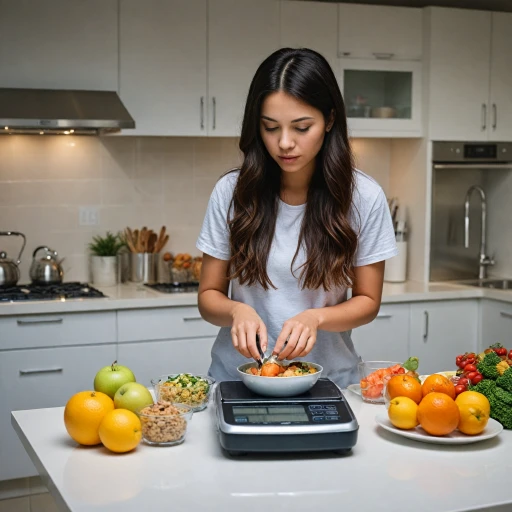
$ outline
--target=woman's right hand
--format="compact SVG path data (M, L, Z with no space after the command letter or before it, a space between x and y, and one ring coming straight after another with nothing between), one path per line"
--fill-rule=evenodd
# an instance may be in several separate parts
M260 317L252 307L242 303L234 307L232 314L232 324L231 333L233 345L244 357L259 360L260 356L256 343L256 334L258 334L260 339L260 345L263 352L267 350L268 340L266 326Z

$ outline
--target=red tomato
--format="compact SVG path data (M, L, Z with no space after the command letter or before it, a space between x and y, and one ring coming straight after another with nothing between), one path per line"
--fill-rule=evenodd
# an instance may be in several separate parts
M465 377L461 377L458 382L459 385L463 385L463 386L467 387L468 383L469 383L469 379Z
M466 364L466 366L464 368L465 373L474 372L478 371L477 370L476 366L472 364Z
M466 387L462 385L458 384L460 385L455 386L455 394L457 395L465 391L466 391Z
M508 355L508 359L512 359L512 351L511 349Z
M478 373L473 377L473 379L471 381L472 384L475 385L479 383L483 378L482 374Z
M466 362L470 364L474 364L475 362L475 358L473 357L468 357L467 359L466 357Z
M507 349L503 347L496 350L497 355L502 356L507 355Z
M476 371L472 371L467 374L467 378L472 382L472 380L477 374L477 372Z

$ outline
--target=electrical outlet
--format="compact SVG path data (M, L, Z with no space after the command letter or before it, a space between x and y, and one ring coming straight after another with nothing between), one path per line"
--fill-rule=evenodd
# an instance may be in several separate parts
M94 226L99 224L99 212L97 207L91 206L84 207L79 207L79 225L84 226Z

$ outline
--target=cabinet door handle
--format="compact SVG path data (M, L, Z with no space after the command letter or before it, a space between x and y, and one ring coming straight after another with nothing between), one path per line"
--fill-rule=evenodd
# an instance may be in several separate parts
M493 116L493 121L492 126L493 130L496 130L497 126L497 108L495 103L492 104Z
M423 337L424 341L426 341L428 337L429 331L429 315L428 311L424 311L424 330Z
M374 57L377 59L384 60L388 60L393 58L395 54L394 53L378 52L373 52Z
M200 101L200 128L203 129L204 129L204 98L205 97L201 96Z
M384 313L378 313L377 318L383 319L392 318L393 315Z
M213 115L212 124L212 129L215 130L216 128L216 98L212 96Z
M38 369L20 370L19 369L19 374L22 375L36 374L49 373L59 373L63 371L63 370L62 366L57 368Z
M482 105L482 121L481 130L484 131L486 130L487 112L487 106L484 102Z
M196 316L198 317L183 317L183 321L185 322L198 321L203 320L201 316Z
M22 326L34 325L47 324L60 324L64 323L62 318L57 318L57 319L35 320L17 320L17 325Z
M512 319L512 313L509 313L504 311L500 311L500 316L506 318Z

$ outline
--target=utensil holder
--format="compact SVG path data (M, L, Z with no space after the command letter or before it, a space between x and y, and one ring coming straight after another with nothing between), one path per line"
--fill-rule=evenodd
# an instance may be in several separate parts
M130 279L132 282L148 284L153 284L157 282L159 253L131 253L131 257L130 264L131 262Z
M400 242L396 242L397 247L399 251L398 255L391 258L385 262L384 281L389 282L402 282L406 281L407 257L407 242L402 241Z
M119 252L117 255L117 277L118 283L123 283L127 282L130 278L131 258L131 253L127 251L125 252Z

